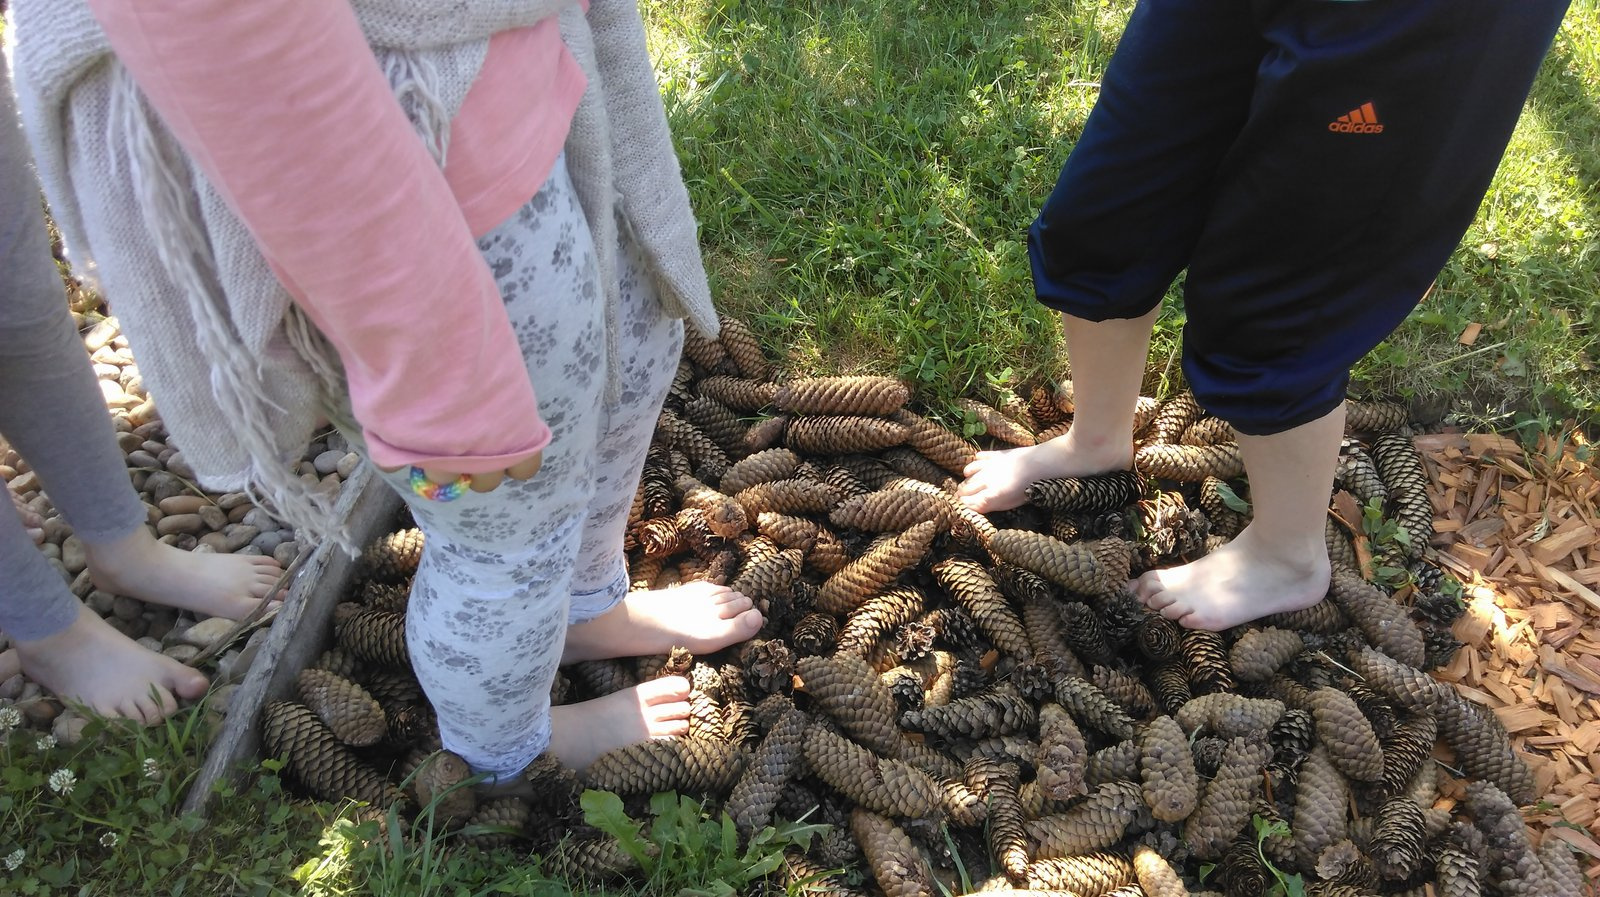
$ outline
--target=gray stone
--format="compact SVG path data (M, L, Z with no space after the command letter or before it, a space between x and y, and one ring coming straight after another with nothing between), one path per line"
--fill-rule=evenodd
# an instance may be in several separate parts
M196 535L191 534L177 534L176 541L172 544L180 550L187 551L191 551L196 549L198 543Z
M39 547L40 549L47 558L53 559L58 561L62 560L62 551L61 546L47 541Z
M344 452L349 450L348 443L342 432L334 431L327 436L326 442L329 449Z
M70 579L70 588L74 595L80 599L86 596L94 589L94 585L88 571L84 570L75 577Z
M182 494L170 497L160 502L159 507L164 514L188 514L197 513L211 504L204 497L192 494ZM217 510L222 510L218 505Z
M143 440L135 434L128 432L117 433L116 440L120 451L126 454L139 450L142 446Z
M166 433L164 425L160 420L154 420L134 427L133 432L146 439L153 438L165 438Z
M216 499L218 506L226 511L230 511L237 507L251 504L250 500L247 494L242 492L233 492L223 494Z
M346 453L331 450L327 450L317 455L312 463L317 473L323 475L336 472L339 465Z
M279 526L278 521L268 512L264 509L256 507L249 510L239 522L255 527L259 531L276 530Z
M176 614L169 608L158 607L150 612L147 636L158 641L164 641L175 626Z
M159 535L179 534L197 534L205 528L205 520L196 512L195 514L177 514L164 517L157 525L157 531Z
M166 459L176 449L169 449L165 442L154 439L148 439L141 443L141 448L152 455L156 456L158 460L164 464Z
M17 699L21 694L25 685L25 679L21 673L17 673L0 683L0 699L11 700Z
M249 544L260 532L258 528L244 524L230 524L225 531L225 552L231 553Z
M236 555L261 556L267 554L252 545L247 545L233 552Z
M150 492L152 501L158 505L167 498L182 494L186 494L188 490L182 481L168 472L161 471L157 473L152 473L146 483L146 489Z
M220 686L212 692L207 701L207 708L220 714L227 714L231 705L231 700L237 691L238 685L230 683Z
M115 617L130 621L141 618L146 610L143 602L137 599L125 596L119 596L114 600L112 612Z
M195 624L182 632L178 637L179 643L200 648L208 648L232 631L236 622L220 617L212 617Z
M46 518L42 527L45 540L59 545L74 531L64 518L57 516Z
M208 529L215 531L221 530L228 525L226 512L214 505L205 504L197 512Z
M261 555L270 555L284 541L282 536L275 530L260 533L252 541L249 547L256 549Z
M85 603L96 613L101 616L110 616L113 612L117 596L97 589L91 591L84 599Z
M65 538L61 544L61 561L66 570L74 575L84 570L87 566L86 549L81 540L74 534Z
M195 474L192 468L184 458L180 450L167 460L167 469L177 475L185 478L191 480L195 479Z
M159 653L163 650L163 646L158 636L148 631L145 636L138 639L136 643L142 647L155 653Z
M73 746L82 741L84 729L88 726L90 720L68 710L56 718L52 726L52 733L58 744L65 746Z
M53 698L42 697L37 699L24 701L18 707L33 728L43 728L52 724L55 718L63 712L63 706Z
M349 452L340 459L336 469L337 474L343 479L348 479L360 464L362 460L361 456L357 453L353 452Z
M192 645L184 644L178 644L166 648L163 652L165 655L181 663L186 663L200 653L200 648Z
M131 467L160 469L160 464L156 456L141 448L127 453L126 462Z
M148 623L141 617L130 620L127 620L114 616L106 618L107 624L129 638L135 641L148 633Z
M227 553L227 538L225 534L220 532L209 532L198 537L198 544L195 551L203 551L207 553Z
M272 556L279 564L286 568L293 563L300 553L300 546L297 540L290 540L282 543L273 551Z

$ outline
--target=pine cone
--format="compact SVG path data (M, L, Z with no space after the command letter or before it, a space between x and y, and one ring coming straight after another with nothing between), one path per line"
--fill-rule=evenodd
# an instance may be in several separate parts
M1518 805L1530 803L1536 796L1532 773L1510 743L1507 733L1494 714L1480 709L1463 698L1452 688L1441 686L1434 709L1439 735L1454 748L1458 764L1469 778L1485 780L1502 790Z
M1258 622L1263 625L1305 633L1322 634L1333 634L1344 630L1350 625L1350 621L1341 608L1332 600L1325 598L1312 606L1291 612L1271 614L1261 618Z
M682 416L708 437L729 457L741 457L746 454L744 441L748 428L740 419L737 412L712 398L700 396L687 401L682 408Z
M296 677L296 689L299 700L315 713L343 743L354 746L368 746L377 742L387 733L387 722L381 705L360 685L325 670L304 669Z
M1189 673L1186 663L1179 659L1174 659L1156 663L1150 671L1148 677L1149 686L1159 708L1169 714L1175 713L1192 700L1192 693L1189 686Z
M279 701L270 703L263 712L262 732L266 755L285 760L284 772L321 800L336 802L351 799L365 802L381 809L404 801L404 795L376 771L367 766L328 729L309 708L294 702Z
M1203 417L1196 420L1185 429L1178 441L1184 445L1212 445L1237 443L1237 433L1226 421L1215 417Z
M1468 822L1455 822L1437 852L1435 871L1439 897L1480 897L1484 894L1481 871L1482 862L1487 852L1484 836Z
M1544 868L1532 848L1528 828L1513 799L1491 782L1475 781L1467 785L1466 805L1480 831L1484 834L1488 849L1485 867L1490 882L1498 886L1498 893L1511 897L1540 897L1553 893L1545 880Z
M805 554L799 550L790 548L777 551L753 562L747 562L729 587L751 598L759 607L788 595L796 579L800 576Z
M1053 478L1040 480L1027 487L1026 494L1031 503L1058 513L1072 513L1091 514L1119 510L1137 501L1141 492L1141 482L1132 470L1077 478Z
M907 444L928 459L953 475L961 476L966 466L976 457L976 451L970 443L936 423L912 412L903 409L894 413L890 419L907 427Z
M1102 565L1092 548L1082 544L1067 545L1047 536L1024 530L997 530L989 541L989 547L997 560L1024 568L1070 590L1094 596L1107 596L1120 593L1125 587L1126 579L1118 581Z
M885 897L927 897L935 892L931 871L905 832L884 817L858 808L850 815L850 830L866 857L868 866Z
M1347 433L1384 433L1398 430L1406 424L1408 413L1404 405L1388 402L1381 402L1346 400L1345 405L1346 418L1345 427Z
M864 603L852 612L839 632L837 642L839 651L865 657L870 650L895 629L921 616L925 609L926 595L914 586L891 586Z
M772 822L772 814L785 784L801 770L804 736L810 721L806 714L793 708L792 702L769 730L725 804L725 810L746 839Z
M1140 886L1148 897L1189 897L1189 892L1178 873L1161 854L1147 846L1140 845L1135 852L1133 859L1133 867Z
M325 670L339 677L353 681L357 681L363 677L364 670L361 662L342 649L335 647L324 651L313 664L311 668Z
M336 640L340 647L362 662L384 666L409 669L410 663L405 637L405 615L380 611L359 611L336 626Z
M1135 881L1133 866L1122 856L1104 851L1081 855L1040 860L1027 866L1025 878L1028 887L1036 892L1043 890L1102 895L1109 895L1122 886Z
M1325 687L1314 690L1310 700L1310 709L1314 716L1319 741L1327 750L1330 759L1346 777L1365 782L1381 780L1383 768L1383 755L1376 736L1370 723L1350 696L1336 689Z
M907 437L907 428L885 418L854 416L795 417L789 424L786 435L786 444L792 450L805 454L837 455L858 452L872 453L904 443Z
M1346 838L1348 786L1324 747L1318 746L1308 756L1300 772L1292 829L1295 841L1295 850L1299 865L1307 869L1314 868L1317 857L1329 846Z
M971 399L959 398L954 401L955 407L983 424L987 435L1015 446L1033 446L1036 441L1034 434L1017 422L1008 418L997 409Z
M1383 758L1383 770L1381 778L1381 794L1392 796L1402 793L1421 767L1430 760L1437 737L1437 725L1432 715L1416 715L1400 721L1389 734L1381 739Z
M714 375L701 380L697 388L700 395L710 398L736 411L744 413L758 412L771 404L779 388L775 384L723 375Z
M817 608L834 613L845 613L857 607L886 586L903 572L919 563L925 558L940 527L935 521L926 521L882 542L829 578L818 593Z
M1335 485L1353 495L1363 509L1376 500L1380 509L1388 501L1388 492L1371 457L1354 440L1346 439L1341 445L1335 476Z
M790 687L796 664L796 656L793 650L781 640L764 640L754 639L744 643L739 649L739 655L747 683L758 691L770 694L786 691Z
M837 641L838 628L836 620L830 613L810 613L803 617L795 624L790 640L792 645L800 654L813 656L827 654L832 651Z
M745 509L748 519L758 519L763 512L791 514L825 513L839 502L839 495L831 486L803 479L786 479L759 483L738 492L734 497Z
M367 578L384 583L398 583L408 581L415 573L419 564L424 544L424 536L420 529L410 528L385 535L367 548L363 554L361 564Z
M1304 649L1304 642L1297 632L1267 627L1248 631L1235 642L1230 650L1229 661L1232 671L1241 682L1262 682L1268 680Z
M1200 482L1209 476L1224 480L1235 478L1244 473L1243 459L1237 444L1198 446L1152 444L1140 447L1135 454L1135 470L1145 476L1183 482Z
M360 602L369 609L403 614L407 609L410 591L410 582L387 583L376 580L369 580L361 587Z
M529 805L520 798L507 796L485 800L466 821L472 834L466 835L472 843L485 850L509 847L528 838L532 814ZM496 831L486 831L482 829L496 829Z
M1114 662L1115 652L1107 639L1097 614L1084 603L1068 600L1055 605L1063 625L1063 634L1075 653L1087 664L1104 666Z
M697 427L670 411L663 410L657 422L657 439L686 455L695 470L703 474L705 479L718 483L730 465L727 455L713 440Z
M970 613L980 630L1002 653L1019 660L1031 656L1032 648L1022 622L1000 591L993 579L980 563L965 558L953 557L936 563L931 569L937 580L958 604Z
M856 804L877 813L898 818L912 818L932 815L939 805L941 789L927 774L908 764L892 759L881 759L868 749L853 743L823 727L813 725L804 734L804 753L808 766L820 778Z
M1284 713L1285 708L1281 700L1246 698L1237 694L1215 693L1195 698L1179 709L1175 717L1181 728L1189 732L1206 729L1226 738L1256 735L1268 731Z
M604 835L596 838L573 838L563 842L560 848L547 856L547 871L559 880L575 882L600 882L617 880L637 872L640 868L638 861L622 845L615 837Z
M896 724L894 700L873 670L862 658L839 654L832 657L802 657L797 661L796 670L805 691L822 711L837 722L856 741L885 756L898 757L905 741Z
M1370 643L1394 659L1411 667L1420 668L1425 663L1425 647L1421 633L1402 607L1376 587L1362 579L1354 571L1336 570L1333 575L1329 596L1361 631Z
M790 382L779 389L773 402L782 411L804 415L837 415L888 416L901 409L909 399L910 391L906 384L893 378L874 376L845 376L802 379Z
M1134 724L1125 711L1089 681L1078 677L1064 676L1056 680L1056 700L1072 714L1075 720L1081 724L1102 732L1118 740L1129 739L1134 736Z
M1086 792L1084 778L1088 752L1084 737L1071 717L1060 705L1052 702L1043 704L1039 711L1039 746L1034 758L1036 778L1045 794L1052 799L1064 801Z
M674 486L680 492L682 508L703 512L704 518L711 532L723 539L734 539L749 529L750 521L743 508L735 499L706 485L691 477L679 477Z
M1139 762L1141 754L1138 742L1131 739L1118 742L1090 754L1085 766L1085 781L1091 788L1113 782L1137 782L1139 778Z
M1227 647L1221 635L1213 631L1194 629L1184 629L1181 636L1180 648L1189 668L1189 681L1193 692L1202 694L1214 692L1232 692L1235 688Z
M937 521L941 527L948 527L952 513L948 502L935 495L903 489L892 489L884 491L873 492L843 501L829 514L834 525L872 532L899 532L925 521Z
M1151 424L1147 441L1156 444L1173 444L1178 442L1181 435L1189 426L1203 414L1203 410L1190 390L1185 389L1171 397L1160 405Z
M839 875L834 874L834 870L844 868L845 864L822 863L812 860L797 848L791 847L784 853L784 865L780 871L783 883L789 889L787 893L801 897L865 897L865 892L852 887Z
M1428 478L1420 455L1410 437L1397 434L1387 434L1377 438L1373 444L1373 457L1378 471L1389 491L1393 510L1391 515L1405 530L1409 537L1405 554L1411 558L1420 557L1433 535L1433 511L1427 493Z
M1207 784L1194 812L1186 822L1183 837L1200 859L1216 859L1221 857L1235 838L1248 823L1262 782L1262 770L1271 756L1271 750L1264 742L1242 738L1233 738L1227 742L1215 775Z
M886 463L900 476L925 483L953 493L958 483L939 466L915 450L903 445L889 448L880 453L880 457Z
M756 336L743 322L725 315L719 315L720 328L719 341L744 376L753 380L766 380L769 375L769 367Z
M1588 887L1588 880L1579 865L1572 848L1559 838L1545 837L1536 853L1545 871L1545 877L1552 897L1583 897Z
M1198 779L1188 741L1176 722L1170 716L1160 716L1147 725L1140 737L1141 758L1140 763L1143 796L1156 819L1167 822L1183 821L1195 808L1198 796Z
M954 737L979 738L1018 732L1033 726L1038 714L1032 703L1008 682L988 690L939 706L933 706L903 714L900 722L907 729L948 738Z
M1037 859L1071 857L1109 848L1120 840L1128 827L1145 807L1138 784L1126 782L1113 782L1095 788L1080 802L1064 812L1028 821L1025 825L1033 847L1031 854Z
M724 493L736 495L744 490L761 483L774 482L786 479L792 476L798 468L800 461L799 457L786 448L774 448L752 454L731 466L721 479L719 486Z
M582 772L590 787L626 795L676 790L700 794L720 795L730 789L741 772L742 756L734 745L724 740L696 738L664 738L631 744L603 754Z
M435 820L450 828L466 822L478 812L478 794L471 785L466 784L473 774L465 760L458 755L447 751L438 751L428 756L416 769L412 782L412 790L418 806L425 812L431 807Z
M785 414L774 417L760 420L750 426L746 433L744 441L744 451L752 454L771 449L783 441L791 418Z
M1155 707L1154 698L1147 687L1139 680L1125 673L1103 666L1094 666L1090 678L1094 685L1135 718L1145 718L1153 712Z
M598 697L624 690L638 684L636 679L622 662L612 659L574 662L565 668L574 680L581 684L589 694Z
M1424 821L1423 808L1409 798L1397 797L1386 800L1377 813L1370 853L1374 866L1384 879L1394 881L1407 879L1416 872L1421 864L1426 846L1423 828Z
M705 334L697 327L691 325L685 327L683 352L684 356L708 371L720 369L728 358L726 350L714 336Z

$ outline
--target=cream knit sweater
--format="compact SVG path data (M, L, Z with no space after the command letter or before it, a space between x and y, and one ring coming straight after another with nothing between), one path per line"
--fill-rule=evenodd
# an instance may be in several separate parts
M262 257L249 233L148 108L82 0L13 0L11 38L18 97L51 208L78 261L115 286L114 306L140 353L140 365L173 438L208 488L254 491L294 525L337 538L330 504L288 473L286 459L303 451L318 415L345 417L344 387L336 356L294 306ZM592 0L587 17L572 0L349 0L398 97L437 159L442 158L450 126L485 58L489 35L559 15L563 39L588 78L588 88L571 124L566 149L569 169L595 238L603 282L616 300L616 226L626 226L648 259L666 305L710 335L718 329L696 240L696 227L671 141L635 0ZM607 333L615 367L615 333Z

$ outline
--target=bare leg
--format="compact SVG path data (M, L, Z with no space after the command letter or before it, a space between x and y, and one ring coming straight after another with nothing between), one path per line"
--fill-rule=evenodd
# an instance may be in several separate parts
M682 677L664 677L596 699L576 704L555 706L550 709L552 730L549 750L569 767L582 770L607 751L652 738L686 735L688 728L690 682Z
M270 593L283 568L271 557L188 552L159 542L146 526L140 525L127 535L107 541L84 541L89 570L98 589L207 615L239 620L250 613Z
M16 648L22 671L52 693L65 700L81 703L103 716L127 718L150 726L177 710L176 698L195 699L204 694L208 680L199 672L158 653L147 650L111 627L103 618L80 604L77 618L63 631L32 641L17 641Z
M986 512L1016 508L1026 501L1025 490L1031 484L1045 478L1099 474L1131 467L1133 455L1132 426L1153 324L1159 312L1159 307L1138 318L1093 322L1063 314L1062 319L1073 380L1076 406L1072 425L1067 434L1037 446L982 453L964 470L967 480L958 488L958 497L975 511Z
M1232 541L1198 561L1178 567L1148 572L1135 583L1135 594L1148 606L1189 628L1221 630L1273 613L1309 607L1325 595L1330 577L1330 563L1322 535L1346 413L1342 405L1323 417L1285 432L1266 436L1238 436L1254 503L1252 522Z
M725 586L704 582L698 582L663 590L630 592L620 603L597 618L568 627L561 663L664 653L679 645L697 654L712 652L753 637L763 624L762 614L754 609L750 598Z

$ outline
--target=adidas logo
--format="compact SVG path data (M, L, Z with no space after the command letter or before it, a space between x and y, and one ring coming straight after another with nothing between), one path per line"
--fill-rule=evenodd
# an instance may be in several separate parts
M1383 132L1384 126L1379 122L1372 102L1367 102L1360 107L1336 119L1328 124L1328 131L1343 133L1374 134Z

